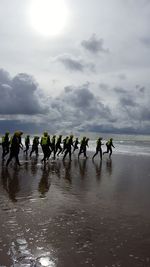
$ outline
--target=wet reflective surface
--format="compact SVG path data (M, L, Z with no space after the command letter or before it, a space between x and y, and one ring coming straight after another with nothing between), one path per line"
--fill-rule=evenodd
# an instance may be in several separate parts
M41 164L40 157L37 160L34 156L31 160L22 156L21 160L22 166L17 168L13 163L7 168L1 164L0 171L0 266L26 267L57 266L102 266L106 267L115 266L133 267L150 266L150 215L149 211L150 203L150 166L148 157L143 157L121 156L113 155L112 160L108 160L106 155L101 163L98 157L92 163L91 156L86 160L81 158L78 162L76 154L71 163L66 159L64 163L60 158L54 161L50 161L45 167Z

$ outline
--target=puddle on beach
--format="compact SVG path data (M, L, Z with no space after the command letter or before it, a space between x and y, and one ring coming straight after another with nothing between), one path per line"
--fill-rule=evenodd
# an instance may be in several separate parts
M0 223L1 227L0 234L0 267L63 267L90 266L115 267L119 266L146 267L150 266L150 220L149 209L150 199L149 195L150 185L150 168L148 162L148 158L129 157L113 155L112 160L108 160L106 156L101 163L97 157L93 163L90 158L86 160L81 158L78 162L76 154L70 163L67 159L64 163L60 158L55 161L51 161L44 167L41 163L40 158L31 160L21 157L22 166L19 168L12 163L9 168L1 165L0 172Z

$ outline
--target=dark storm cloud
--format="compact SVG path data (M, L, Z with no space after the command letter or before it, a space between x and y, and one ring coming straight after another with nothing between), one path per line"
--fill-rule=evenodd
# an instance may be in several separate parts
M142 93L146 92L145 91L145 87L144 86L140 88L139 87L139 91Z
M106 105L104 95L102 99L93 94L90 87L91 85L89 82L78 87L72 86L65 86L63 93L59 97L51 99L49 104L50 108L50 113L52 117L50 118L51 124L55 125L57 130L72 131L79 131L83 132L86 131L116 133L144 133L144 128L147 133L149 128L147 127L148 121L150 118L150 110L147 105L143 106L143 105L139 100L141 94L138 89L138 93L135 97L135 90L130 91L123 88L113 88L112 93L114 92L115 104L112 105L111 99ZM142 129L139 129L139 124L143 120Z
M79 86L72 85L64 87L63 91L56 97L45 98L45 103L41 97L41 91L35 81L30 75L24 74L19 74L12 78L10 76L6 71L0 69L0 112L1 116L0 125L1 132L8 130L11 132L21 128L25 132L37 132L41 133L44 129L48 130L51 134L58 132L67 133L73 131L87 131L121 133L143 133L147 133L150 127L148 127L150 119L150 111L148 99L149 94L145 87L138 85L131 90L120 87L111 88L108 84L97 84L102 96L98 97L92 92L92 84L88 82ZM142 121L142 129L139 129L139 126ZM106 90L106 94L103 94L102 90ZM110 92L111 98L107 97Z
M76 59L74 58L70 55L62 55L57 58L68 70L73 71L77 71L82 72L87 69L91 71L94 71L94 65L91 63L86 63L79 59Z
M140 93L143 93L144 94L146 90L145 86L136 85L136 89L138 89Z
M85 123L86 121L90 121L99 120L99 122L107 119L108 121L112 120L112 115L110 110L107 106L102 103L101 99L98 98L90 91L89 86L91 86L87 83L78 87L73 86L69 86L65 87L63 92L60 96L56 98L50 99L49 105L51 110L50 114L57 114L57 118L55 122L58 126L59 127L69 129L78 129L82 127Z
M119 113L117 126L118 126L120 121L120 130L122 131L123 129L124 133L134 133L134 131L137 133L148 133L148 129L150 129L150 122L149 124L150 119L150 115L149 100L148 102L149 95L144 86L140 87L142 86L137 85L134 89L129 91L125 90L122 94L122 89L119 95L117 105Z
M120 102L122 106L127 106L136 107L138 104L130 97L132 96L128 96L120 98Z
M125 74L121 73L123 74L119 74L118 76L120 80L126 80L126 78L127 78Z
M0 84L4 84L3 83L5 84L9 84L11 79L9 73L3 69L0 69Z
M127 92L124 88L118 87L113 88L114 91L119 94L126 94Z
M141 119L144 121L150 121L150 108L148 107L143 107L141 111Z
M94 118L94 116L101 116L107 118L111 115L111 113L108 107L107 107L102 103L100 99L99 99L91 92L89 88L89 84L88 83L84 85L81 85L83 86L77 88L73 87L65 88L63 98L64 96L64 101L72 107L73 107L76 114L78 114L78 112L82 113L85 117L90 118ZM68 91L69 88L69 93Z
M100 83L99 86L99 88L105 91L106 89L107 91L109 87L110 86L104 83Z
M145 46L150 47L150 37L143 37L145 38L141 38L140 40Z
M12 79L10 78L8 73L1 69L0 72L0 114L11 114L9 115L16 114L32 114L30 115L43 113L45 111L40 104L38 97L38 85L30 75L23 73L17 75Z
M104 40L101 38L97 38L95 34L94 34L87 40L83 40L81 43L81 44L85 49L94 54L96 54L100 52L105 53L109 53L109 49L105 49L103 46L104 44Z

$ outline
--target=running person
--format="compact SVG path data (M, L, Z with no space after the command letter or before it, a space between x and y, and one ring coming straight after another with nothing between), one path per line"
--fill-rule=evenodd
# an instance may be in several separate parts
M109 153L109 159L111 157L112 153L112 147L114 147L115 148L112 141L113 141L113 138L110 138L109 142L108 140L106 144L107 150L108 151L103 152L103 156L105 153Z
M99 151L100 153L100 158L102 161L102 150L101 146L103 145L101 141L102 139L102 137L99 137L97 140L96 152L93 156L92 159L93 161L94 157L98 154Z

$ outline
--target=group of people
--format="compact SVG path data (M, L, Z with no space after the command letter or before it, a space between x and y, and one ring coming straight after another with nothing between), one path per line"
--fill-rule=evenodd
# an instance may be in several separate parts
M80 156L82 153L86 159L87 157L87 149L89 140L90 139L84 136L79 143L79 138L75 138L75 141L73 135L67 136L63 139L61 134L57 138L54 134L51 138L48 132L44 132L41 138L38 136L34 136L30 153L30 159L32 155L33 152L38 157L39 147L40 144L42 149L43 155L42 162L46 163L46 162L53 154L53 159L54 159L61 154L63 154L63 160L65 160L66 156L69 155L69 160L71 161L72 154L78 149L79 149L78 156L78 160ZM6 163L6 166L8 166L12 159L15 158L17 165L21 166L20 165L19 158L19 153L21 148L27 156L29 151L30 145L30 136L26 134L25 141L25 150L21 140L23 133L22 131L16 131L13 136L9 137L9 132L6 132L4 136L2 138L2 160L4 161L7 154L9 153L9 156ZM102 153L102 145L104 145L102 142L103 137L99 137L97 140L96 147L96 153L93 155L92 160L94 160L95 156L99 154L100 154L100 158L102 161L102 155L106 154L104 153L109 153L109 158L111 157L112 153L112 147L114 147L112 138L109 139L106 143L107 150L106 151Z

